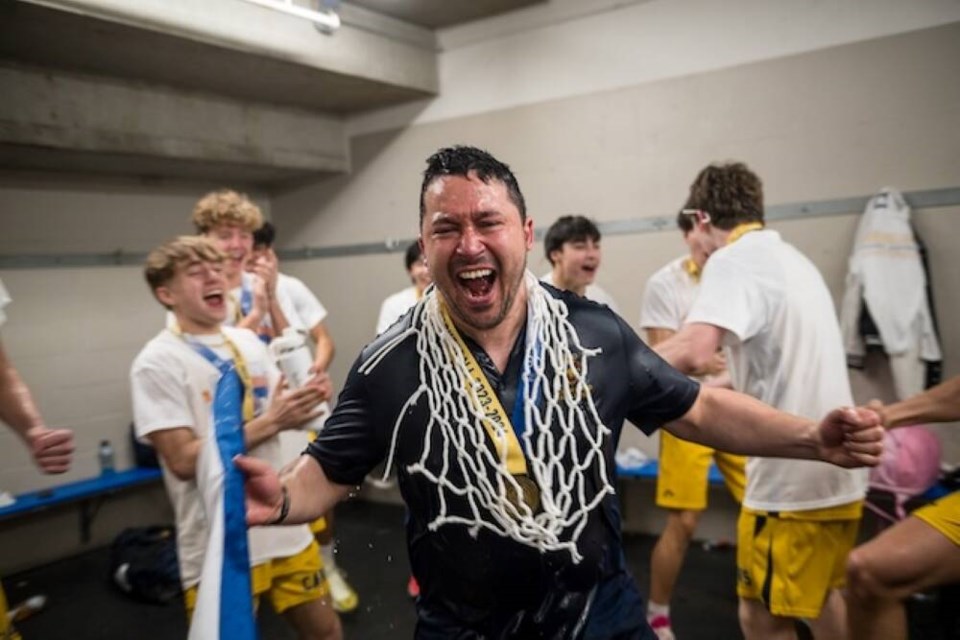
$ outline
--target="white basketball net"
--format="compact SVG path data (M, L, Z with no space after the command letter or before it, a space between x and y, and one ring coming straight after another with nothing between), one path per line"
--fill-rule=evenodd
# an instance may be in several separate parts
M602 443L611 431L601 423L587 383L588 360L600 350L584 348L567 317L567 305L549 295L529 271L525 277L529 296L527 340L523 378L525 429L522 439L527 456L527 472L540 488L540 508L536 513L523 502L507 498L523 494L519 485L489 444L474 386L463 382L470 379L465 360L456 341L444 325L436 292L431 289L414 309L411 328L382 347L359 371L364 374L374 369L384 356L411 335L416 336L420 365L420 385L401 409L395 424L384 476L389 476L400 427L407 412L425 394L430 416L423 438L424 448L420 460L406 468L409 473L422 475L438 486L440 514L427 525L432 531L446 524L465 524L475 537L482 527L542 551L567 550L576 564L582 559L576 544L590 514L613 489L608 477ZM440 469L426 467L436 433L443 446ZM448 512L448 495L465 497L470 514ZM463 485L447 476L452 468L458 469ZM594 495L590 480L592 475L599 486Z

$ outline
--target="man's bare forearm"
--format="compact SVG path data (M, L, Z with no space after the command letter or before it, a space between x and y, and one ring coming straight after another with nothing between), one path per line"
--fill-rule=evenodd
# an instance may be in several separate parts
M326 513L336 504L347 497L352 487L335 483L328 479L321 466L314 458L308 455L302 455L295 462L284 469L280 475L281 483L286 487L289 503L289 511L283 523L290 524L311 522Z
M930 422L946 422L960 420L960 376L956 376L922 393L903 401L891 404L881 408L885 424L889 428L911 424Z
M45 425L29 389L13 366L7 359L0 345L0 419L20 435L25 441L29 441L29 432L33 429L42 429Z
M725 389L702 387L697 401L683 417L664 426L674 435L732 453L755 456L818 459L819 436L816 423L807 419L781 412L749 396Z

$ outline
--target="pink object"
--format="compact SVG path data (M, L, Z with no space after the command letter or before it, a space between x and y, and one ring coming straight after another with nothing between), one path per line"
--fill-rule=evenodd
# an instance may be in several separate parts
M942 449L940 441L934 433L920 425L898 427L886 432L884 440L884 451L879 465L870 471L870 488L891 492L895 497L897 518L901 519L906 515L902 504L910 498L923 493L935 484L939 476ZM872 506L868 505L871 509L893 520Z

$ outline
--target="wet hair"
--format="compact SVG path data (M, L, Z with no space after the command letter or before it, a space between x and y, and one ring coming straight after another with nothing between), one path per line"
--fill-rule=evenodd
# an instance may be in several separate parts
M405 266L407 271L410 271L413 265L417 262L421 260L422 254L419 243L415 241L409 245L405 253Z
M444 176L467 176L472 172L487 185L493 180L503 183L511 200L518 210L522 221L526 221L526 205L516 178L508 166L498 160L486 151L470 146L459 145L440 149L428 158L420 193L420 225L426 212L425 203L425 193L434 180Z
M253 234L253 243L254 247L272 247L275 241L276 235L276 230L270 221L264 221L261 227L258 228Z
M589 239L595 242L599 241L601 237L600 231L593 221L583 216L577 215L567 215L559 218L548 228L544 240L545 257L553 264L551 257L552 251L561 250L565 242L577 242Z
M146 258L144 269L144 276L151 290L155 293L157 289L169 283L183 266L197 260L205 262L222 263L226 256L219 250L213 242L203 237L195 236L180 236L152 250Z
M192 216L192 220L199 233L205 233L216 227L227 225L240 227L253 233L263 225L263 217L259 207L255 204L245 195L229 189L222 189L206 194L195 205Z
M712 224L719 229L730 230L742 223L751 222L763 222L764 216L762 181L742 162L725 164L712 164L702 169L691 186L684 209L699 209L709 213ZM678 224L683 228L683 224L678 219Z

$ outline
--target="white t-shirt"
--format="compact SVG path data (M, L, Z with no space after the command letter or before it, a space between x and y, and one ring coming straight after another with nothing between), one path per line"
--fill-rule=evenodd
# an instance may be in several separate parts
M830 293L814 264L773 230L754 231L712 254L702 274L699 293L687 318L687 322L703 322L726 330L725 345L729 347L727 364L734 388L788 413L818 420L835 408L852 405L852 397L837 318ZM751 457L747 464L747 486L744 505L753 509L775 511L795 511L844 505L863 498L866 488L866 470L845 470L825 462Z
M294 277L281 273L278 274L277 291L278 301L289 326L303 333L308 333L326 318L327 311L320 301L302 281ZM283 460L289 462L298 458L309 443L308 434L303 430L285 430L279 433Z
M295 277L280 273L278 277L277 288L278 301L289 325L299 330L308 332L325 319L327 315L327 310L313 293L302 281Z
M6 315L4 309L11 301L11 299L8 293L3 284L2 280L0 280L0 327L2 327L6 320Z
M647 281L642 298L640 316L640 327L644 329L667 329L675 332L679 331L695 300L699 287L699 282L692 277L683 265L689 257L684 256L674 260L659 269Z
M606 305L612 310L619 315L619 308L612 296L596 284L589 284L586 288L584 297L595 302ZM557 287L553 279L552 271L540 277L540 280L552 286Z
M212 403L221 372L173 332L164 329L142 349L132 365L131 380L136 434L140 438L161 430L185 427L192 428L200 439L211 435ZM164 480L176 517L178 552L182 583L185 589L199 582L208 536L208 528L201 495L194 480L185 481L177 478L161 460ZM308 546L313 538L309 529L304 525L292 527L255 527L249 530L250 565L257 565L271 559L293 556ZM222 331L240 350L255 385L272 390L279 375L262 342L249 330L226 327ZM283 465L279 438L273 437L250 451L251 455L268 462L278 469ZM220 335L192 337L206 345L224 360L233 358ZM265 408L258 405L257 414Z
M388 328L405 313L416 304L418 300L416 288L411 286L387 297L382 303L376 327L377 336Z

